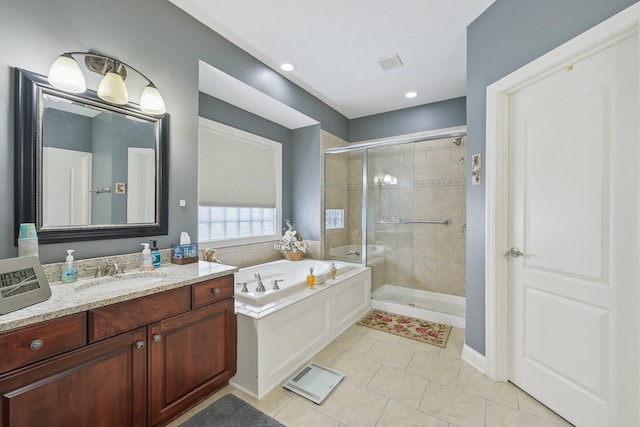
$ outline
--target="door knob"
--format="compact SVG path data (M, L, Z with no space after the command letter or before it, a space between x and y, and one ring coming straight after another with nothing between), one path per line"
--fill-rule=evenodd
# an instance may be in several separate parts
M506 255L510 256L514 258L517 258L521 256L524 256L524 253L520 251L517 247L512 247L507 253L506 251Z

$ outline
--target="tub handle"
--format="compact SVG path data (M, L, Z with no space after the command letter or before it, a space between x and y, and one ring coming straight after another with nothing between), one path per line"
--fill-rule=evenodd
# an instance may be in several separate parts
M281 282L285 280L283 279L277 279L272 281L272 286L273 284L272 290L279 290L278 282Z
M242 285L242 287L241 292L246 293L248 292L247 283L248 282L238 282L240 283L236 283L236 285Z

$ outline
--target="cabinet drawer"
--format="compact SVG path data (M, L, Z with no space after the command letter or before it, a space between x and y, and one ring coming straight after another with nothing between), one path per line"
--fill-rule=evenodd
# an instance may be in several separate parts
M40 323L4 333L0 335L0 374L25 365L86 345L87 341L86 316L84 312Z
M89 342L93 342L155 322L187 311L191 309L190 286L180 288L123 302L88 311L89 331Z
M194 309L219 301L232 297L234 294L234 275L230 275L197 284L192 286L192 305Z

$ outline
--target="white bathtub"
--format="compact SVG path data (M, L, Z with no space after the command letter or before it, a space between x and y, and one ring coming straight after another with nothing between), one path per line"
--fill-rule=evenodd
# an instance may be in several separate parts
M249 295L239 292L240 287L236 286L237 340L237 373L229 382L255 399L260 399L292 375L328 344L370 310L371 304L371 269L355 264L337 263L338 273L335 280L326 279L331 261L306 260L294 262L283 260L241 269L235 278L247 282L250 290L255 291L256 281L252 274L260 272L267 291L259 295ZM300 288L296 285L270 293L271 281L282 275L292 276L291 282L301 282L305 285ZM310 290L306 285L307 268L318 268L321 276L320 283ZM272 302L266 303L261 298L271 298ZM244 300L257 298L258 302Z
M237 300L260 306L283 298L307 287L306 278L311 268L313 268L314 274L317 278L317 284L321 284L329 278L330 261L325 261L309 259L298 261L281 260L244 268L235 274L235 296ZM256 272L260 274L263 284L266 288L266 292L257 292L258 283L255 277ZM339 275L351 268L346 263L335 262ZM283 280L278 283L279 290L273 290L274 280ZM248 292L242 292L242 283L246 283Z

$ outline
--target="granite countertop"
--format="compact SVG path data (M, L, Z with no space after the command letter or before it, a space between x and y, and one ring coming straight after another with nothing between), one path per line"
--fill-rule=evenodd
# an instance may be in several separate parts
M149 272L131 271L111 277L81 279L72 283L54 282L50 284L52 295L48 300L4 315L0 315L0 331L6 331L20 327L85 311L140 297L157 293L232 274L238 271L238 267L200 261L196 263L184 265L164 264L159 269ZM100 286L111 284L119 279L140 278L144 277L156 278L159 280L146 284L138 284L133 288L126 289L118 288L109 289L109 286ZM97 284L91 285L96 280Z

